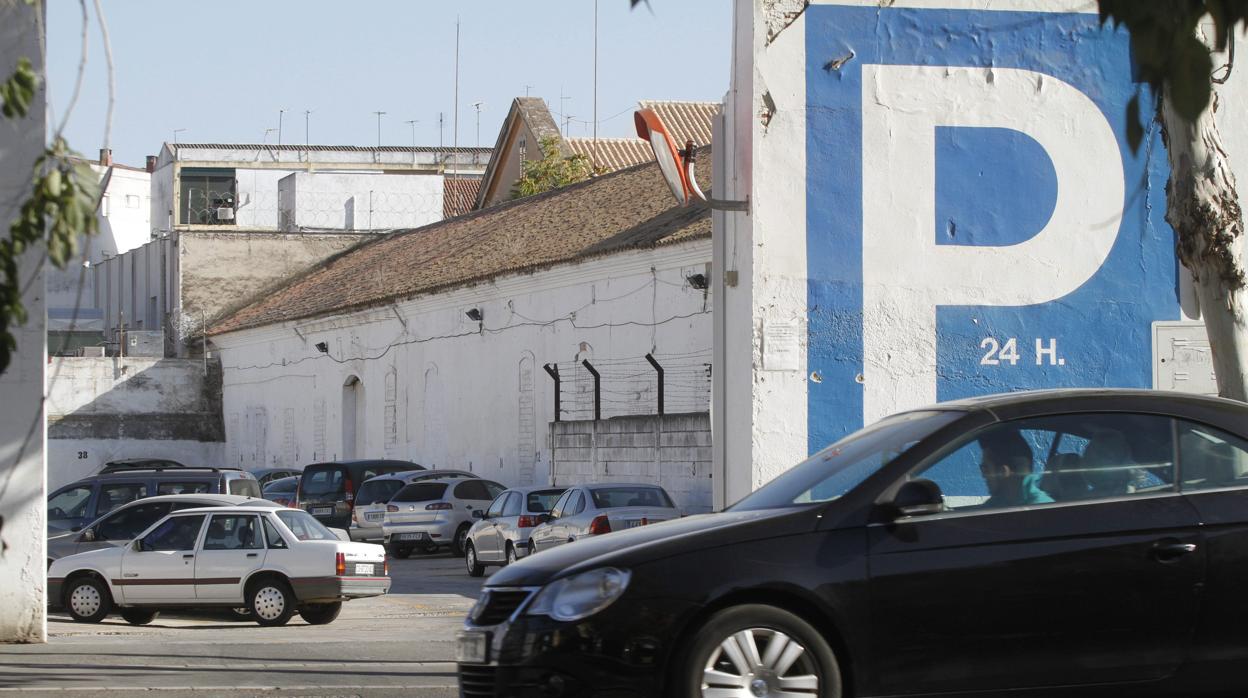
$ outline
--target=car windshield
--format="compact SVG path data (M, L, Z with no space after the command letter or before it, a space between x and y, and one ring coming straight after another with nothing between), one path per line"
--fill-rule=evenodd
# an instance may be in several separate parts
M844 495L921 440L965 414L957 411L916 411L889 417L846 437L792 468L729 508L735 511L779 508L831 501Z
M531 492L527 496L527 511L531 513L544 513L549 512L555 503L565 490L561 489L553 489Z
M671 500L663 489L655 487L615 487L595 489L591 492L597 509L640 506L652 507L675 508Z
M301 490L304 495L339 495L345 492L346 469L341 466L335 465L311 465L302 473Z
M285 509L275 513L278 517L298 540L338 540L336 535L305 511L299 510Z
M397 479L379 479L367 481L363 484L356 498L356 506L363 506L380 503L387 503L404 485L404 481Z
M442 498L448 486L444 483L422 483L409 484L405 486L395 494L391 501L398 502L416 502L438 500Z

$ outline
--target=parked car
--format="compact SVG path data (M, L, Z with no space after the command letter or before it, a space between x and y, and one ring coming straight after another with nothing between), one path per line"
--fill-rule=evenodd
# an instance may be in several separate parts
M397 558L408 557L415 548L431 552L448 546L454 555L462 556L468 531L474 522L473 512L485 509L494 498L507 488L496 482L477 478L422 481L406 485L393 496L387 506L387 512L383 520L383 540L387 550Z
M568 696L584 689L623 695L749 695L784 690L805 695L1001 695L1008 689L1084 695L1242 695L1248 692L1245 576L1248 572L1248 405L1227 400L1148 391L1064 391L1011 394L951 402L886 418L814 455L720 514L704 515L594 538L525 559L492 575L458 642L462 695L513 695L513 686L559 686Z
M138 625L149 623L161 610L169 608L246 608L261 626L283 625L297 612L309 624L326 624L337 618L343 601L387 593L391 583L382 546L343 541L306 512L280 507L232 506L177 511L163 518L128 545L81 553L56 560L48 571L48 599L61 602L75 622L99 622L116 607L125 621Z
M435 479L477 478L477 475L468 471L445 469L435 469L392 473L375 477L365 481L357 494L349 533L352 540L381 543L384 538L382 527L387 505L392 497L405 485L414 482Z
M283 506L294 507L300 478L296 476L291 476L270 481L262 490L263 498L277 503Z
M78 480L55 491L48 498L48 531L79 530L88 523L129 502L151 496L171 494L230 494L259 498L261 493L254 477L249 473L237 468L195 467L177 465L154 467L120 467Z
M646 484L592 484L575 486L568 489L551 508L547 521L536 527L530 534L531 552L545 551L562 544L593 536L679 518L681 514L665 490L661 486Z
M349 528L355 504L355 496L365 481L378 475L389 473L424 469L422 465L400 460L352 460L311 464L305 467L301 473L295 506L307 511L327 526L345 529Z
M266 486L273 481L290 477L297 477L301 474L300 470L292 468L264 468L251 471L263 491Z
M528 554L530 533L538 526L546 521L553 506L567 488L550 488L527 487L510 489L499 494L468 532L464 556L468 572L471 576L478 577L483 575L485 567L489 565L508 565Z
M82 552L103 548L123 545L171 512L185 509L218 506L239 506L274 507L279 505L269 501L234 495L210 494L179 494L175 495L161 495L133 501L121 506L76 532L65 532L50 536L47 542L47 554L49 565L57 559Z

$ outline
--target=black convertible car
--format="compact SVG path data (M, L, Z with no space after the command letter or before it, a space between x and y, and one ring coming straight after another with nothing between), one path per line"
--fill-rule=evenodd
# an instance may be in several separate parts
M601 536L541 553L501 570L490 579L458 639L459 682L463 696L882 696L1011 692L1192 695L1204 691L1248 693L1248 405L1214 398L1141 391L1064 391L1008 394L948 403L887 418L834 444L724 511Z

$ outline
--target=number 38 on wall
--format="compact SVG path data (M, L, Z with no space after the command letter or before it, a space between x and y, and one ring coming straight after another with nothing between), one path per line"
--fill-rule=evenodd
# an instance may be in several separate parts
M987 351L980 360L980 366L999 366L1005 363L1011 366L1017 365L1020 359L1017 338L1012 337L1005 339L1004 344L994 337L985 337L980 344L980 348ZM1066 360L1058 355L1057 339L1053 338L1036 338L1034 342L1035 352L1035 365L1040 366L1047 364L1053 366L1065 366Z
M86 459L89 457L87 451L78 451L77 454L77 459L82 460L82 459Z

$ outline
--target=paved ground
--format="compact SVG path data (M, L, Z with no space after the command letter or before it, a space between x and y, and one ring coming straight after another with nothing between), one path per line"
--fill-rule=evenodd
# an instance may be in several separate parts
M219 615L163 614L148 626L130 626L114 615L99 625L78 624L59 612L49 618L49 644L0 647L0 696L19 693L23 696L105 696L115 698L141 692L161 696L239 696L279 694L284 697L455 696L454 637L464 615L474 602L483 581L466 576L461 560L444 555L391 561L394 583L391 596L347 602L339 619L327 626L309 626L296 617L284 628L262 628L252 622L236 622Z

